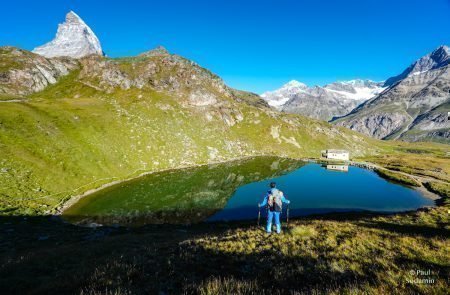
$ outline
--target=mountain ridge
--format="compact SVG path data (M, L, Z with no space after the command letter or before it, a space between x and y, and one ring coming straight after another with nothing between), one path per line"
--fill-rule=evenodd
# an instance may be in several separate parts
M338 125L343 126L376 138L385 139L399 139L411 141L426 141L431 140L446 143L450 143L450 122L447 118L447 113L450 109L450 79L449 50L447 46L441 46L429 54L419 59L399 75L392 78L394 84L375 97L363 103L347 115L334 121ZM405 75L401 80L395 81L394 80Z
M346 115L357 106L385 89L381 86L382 82L376 82L369 80L356 79L348 81L340 81L327 84L323 86L316 86L308 87L306 84L293 80L287 83L277 90L265 92L260 96L264 99L272 106L284 112L299 114L313 118L328 121L336 117Z
M445 45L441 45L436 49L432 52L424 56L417 60L413 63L400 74L387 79L385 82L384 86L388 87L393 85L403 79L411 75L419 74L426 71L446 66L450 63L450 48Z

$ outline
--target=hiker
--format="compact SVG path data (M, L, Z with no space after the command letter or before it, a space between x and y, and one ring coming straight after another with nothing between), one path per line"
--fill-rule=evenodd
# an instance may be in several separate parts
M275 182L270 182L270 189L267 193L262 203L257 205L260 207L266 206L266 204L268 208L267 223L266 229L267 233L272 233L272 220L274 217L278 235L281 231L280 215L282 211L282 203L290 204L290 201L285 198L282 191L278 190Z

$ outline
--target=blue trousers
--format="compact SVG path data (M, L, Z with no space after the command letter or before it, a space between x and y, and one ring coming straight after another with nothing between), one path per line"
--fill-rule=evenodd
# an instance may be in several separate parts
M277 234L281 232L281 228L280 217L281 212L272 211L268 210L267 223L266 231L269 233L273 232L272 231L272 221L274 217L277 230Z

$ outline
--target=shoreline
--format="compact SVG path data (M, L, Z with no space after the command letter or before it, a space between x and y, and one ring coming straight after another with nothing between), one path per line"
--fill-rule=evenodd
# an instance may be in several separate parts
M262 154L262 155L247 156L214 162L201 164L197 164L153 171L146 171L135 176L106 183L96 188L90 189L80 194L71 197L66 201L52 210L56 210L53 215L61 216L65 211L82 199L92 194L109 187L143 177L149 175L157 173L184 169L188 169L212 165L244 160L257 157L268 157L272 156L284 159L288 159L302 161L308 163L336 163L336 161L318 158L296 158ZM411 188L419 192L424 197L436 201L442 198L441 196L429 190L419 180L420 186ZM365 162L350 161L342 163L351 166L360 167L360 168L372 170L376 168L381 169L390 170L373 163ZM407 175L416 179L414 175L403 173Z
M237 158L233 158L228 160L224 160L202 164L197 164L185 166L181 166L176 168L170 168L153 171L147 171L139 174L139 175L107 183L95 188L86 191L80 194L71 197L66 201L62 204L53 209L56 211L54 215L62 215L62 213L83 198L89 195L115 185L136 179L145 176L157 173L177 170L194 168L212 165L244 160L257 157L269 157L271 156L280 158L287 159L302 161L307 161L301 158L282 157L273 155L255 155L253 156L246 156Z

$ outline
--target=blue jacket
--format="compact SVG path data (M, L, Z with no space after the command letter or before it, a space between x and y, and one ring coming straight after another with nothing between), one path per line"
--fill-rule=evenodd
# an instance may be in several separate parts
M271 188L273 189L268 190L264 198L263 202L258 205L262 207L265 206L268 204L269 195L271 195L273 190L279 190L275 188ZM282 202L288 204L291 202L285 198L284 195L285 194L282 194L281 199ZM282 211L280 210L274 210L277 211Z

